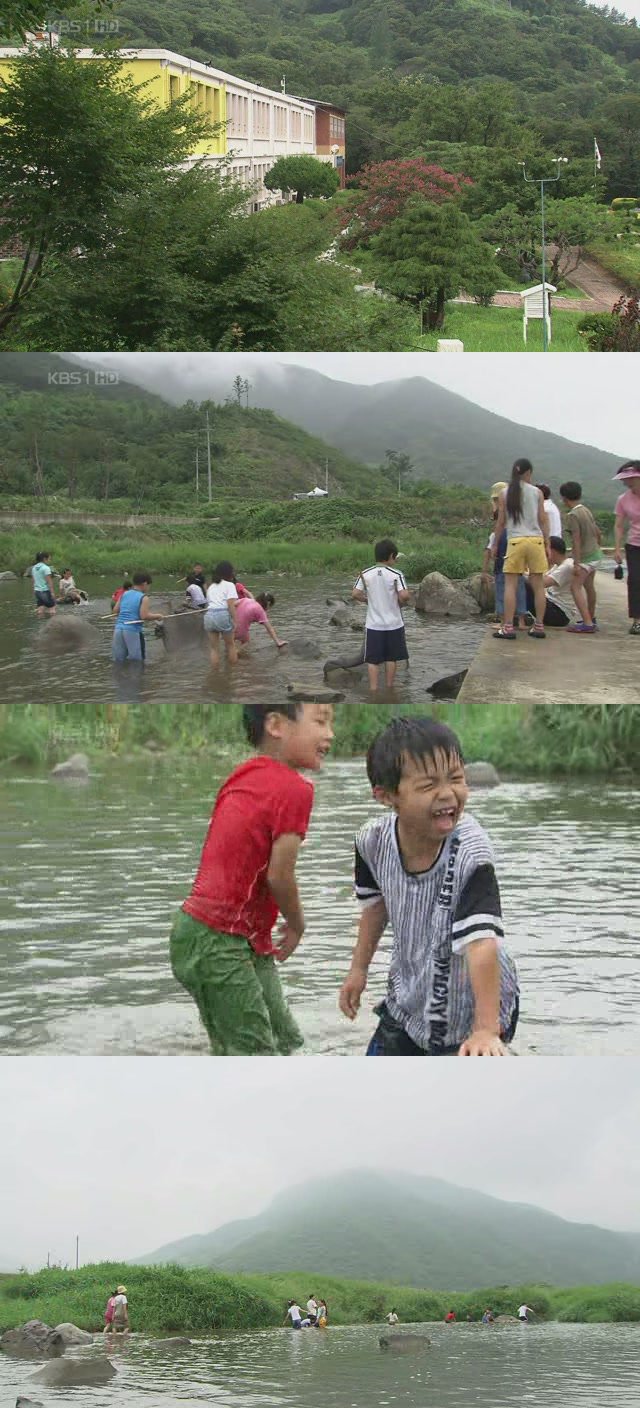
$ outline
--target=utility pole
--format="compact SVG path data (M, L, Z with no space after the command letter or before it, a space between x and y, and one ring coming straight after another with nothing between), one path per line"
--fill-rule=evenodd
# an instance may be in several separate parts
M543 351L548 352L548 326L547 322L548 304L546 277L546 254L545 207L545 185L557 183L560 178L560 164L567 164L568 158L553 158L556 168L556 176L552 178L546 178L539 180L533 177L527 177L525 163L521 162L524 180L528 183L539 184L541 196L541 227L542 249L542 271Z
M328 456L325 460L325 489L327 494L329 489L329 481L328 460Z
M80 1269L79 1268L79 1235L76 1235L76 1270Z
M195 457L196 487L196 499L199 495L199 448L196 444Z
M211 449L210 436L209 413L207 408L206 417L207 447L207 473L208 495L208 501L210 505L212 501L212 486L211 463Z

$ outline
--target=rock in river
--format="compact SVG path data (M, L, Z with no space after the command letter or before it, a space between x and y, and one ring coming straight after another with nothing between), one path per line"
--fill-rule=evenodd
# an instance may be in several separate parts
M465 764L465 775L468 785L473 786L486 786L491 787L498 786L501 780L499 775L494 766L490 763L479 761Z
M89 765L89 759L85 753L77 753L72 755L66 760L58 764L52 769L51 776L58 780L71 780L76 782L88 781L90 772Z
M381 1336L378 1341L382 1351L397 1353L409 1353L422 1351L429 1347L430 1341L427 1336L412 1334L395 1334Z
M41 1402L20 1395L16 1400L16 1408L44 1408L44 1406Z
M9 570L0 572L0 582L3 581L17 580L17 577L15 573Z
M451 581L441 573L433 572L426 575L416 590L415 609L420 612L462 618L481 615L481 608L466 582Z
M60 1335L63 1339L65 1346L85 1344L89 1344L93 1342L93 1335L90 1333L81 1329L70 1322L63 1322L55 1327L55 1333ZM78 755L77 756L84 757L84 755Z
M65 1348L64 1340L57 1332L40 1320L34 1319L17 1328L6 1331L0 1339L0 1350L13 1357L29 1359L42 1359L53 1358L63 1355Z
M32 1380L54 1387L87 1386L105 1385L116 1375L116 1370L110 1360L102 1357L88 1358L82 1359L62 1359L47 1364L31 1376Z
M192 1342L189 1338L183 1337L172 1337L162 1340L154 1341L154 1347L161 1349L176 1349L191 1346Z

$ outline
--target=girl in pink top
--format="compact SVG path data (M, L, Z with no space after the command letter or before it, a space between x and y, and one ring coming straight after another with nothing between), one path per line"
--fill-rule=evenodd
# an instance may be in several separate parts
M630 461L621 466L615 477L616 482L620 481L625 491L618 499L616 504L615 535L615 559L619 566L622 562L622 550L625 534L625 525L629 525L625 551L627 567L628 614L631 621L630 634L640 636L640 461Z
M250 627L255 623L263 625L279 650L284 648L288 642L280 640L269 620L267 613L269 608L274 605L275 598L269 593L264 593L254 598L248 596L240 599L237 604L235 615L235 637L239 644L244 645L248 644Z

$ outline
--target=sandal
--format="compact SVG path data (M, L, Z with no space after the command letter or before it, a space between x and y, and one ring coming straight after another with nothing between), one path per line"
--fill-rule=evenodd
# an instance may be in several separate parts
M640 635L640 621L635 621L630 628L629 634L636 635Z
M507 628L502 627L497 631L493 631L493 638L497 639L516 640L517 634L513 627Z
M531 638L537 639L546 638L546 632L542 626L538 626L534 624L528 633Z
M583 621L569 625L566 630L571 633L586 633L591 634L596 632L596 625L588 625Z

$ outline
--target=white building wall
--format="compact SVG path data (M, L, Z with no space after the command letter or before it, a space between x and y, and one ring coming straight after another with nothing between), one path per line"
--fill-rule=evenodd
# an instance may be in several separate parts
M305 154L316 155L315 126L315 107L295 97L273 91L166 50L137 49L125 51L128 56L144 59L157 59L172 72L185 74L194 79L205 76L224 84L226 92L228 157L232 173L249 188L255 180L257 188L251 199L252 207L258 208L286 199L267 190L263 183L266 173L280 156ZM216 164L224 159L213 155L207 161Z

